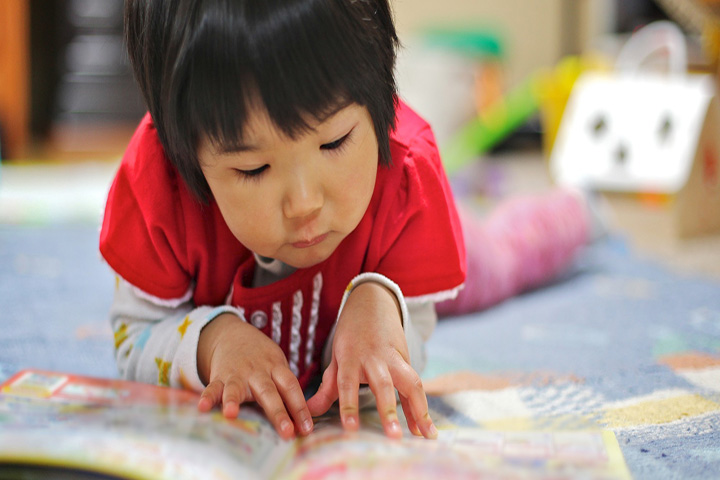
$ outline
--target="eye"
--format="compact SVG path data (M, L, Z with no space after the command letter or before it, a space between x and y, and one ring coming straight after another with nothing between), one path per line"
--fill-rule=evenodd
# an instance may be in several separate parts
M352 130L339 139L329 143L323 144L320 147L321 150L337 150L341 148L349 137L352 132Z
M592 133L595 137L599 137L603 135L607 129L607 123L605 119L604 115L600 115L592 122L591 127Z
M661 141L667 141L672 133L672 118L667 113L662 119L658 131L658 135Z
M258 179L269 167L269 165L264 165L258 168L250 170L246 170L234 169L240 176L246 179Z

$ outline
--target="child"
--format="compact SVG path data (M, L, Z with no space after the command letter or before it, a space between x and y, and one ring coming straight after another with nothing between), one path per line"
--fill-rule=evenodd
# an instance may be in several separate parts
M126 3L126 25L129 54L149 111L134 135L110 191L100 241L100 252L119 277L111 313L119 367L125 378L202 390L201 411L221 403L225 416L236 417L240 403L256 400L285 439L312 431L312 416L322 414L338 399L343 426L357 429L360 384L370 386L387 435L400 436L395 388L412 433L431 438L436 435L417 370L422 369L422 345L436 321L431 301L451 298L464 282L465 259L458 218L429 127L406 106L396 101L393 71L397 41L387 0L263 0L131 0ZM306 403L302 390L316 372L324 375L317 394Z
M435 303L455 297L465 281L466 259L459 219L429 126L397 98L393 73L397 40L387 0L127 0L125 16L128 51L149 111L133 137L109 193L100 240L100 252L118 277L111 315L119 370L126 378L202 391L199 410L206 411L220 404L224 415L232 419L243 402L257 401L283 438L312 432L313 420L338 400L341 422L349 430L358 429L358 411L369 399L374 400L387 436L401 437L395 390L412 434L433 438L437 435L418 373L424 365L423 346L436 324ZM323 378L316 394L306 401L303 390L317 373ZM561 251L564 263L583 234ZM576 197L564 196L563 200L579 205Z

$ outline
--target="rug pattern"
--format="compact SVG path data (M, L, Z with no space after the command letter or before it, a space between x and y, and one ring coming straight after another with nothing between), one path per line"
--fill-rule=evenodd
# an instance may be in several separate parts
M578 259L573 270L553 284L522 295L481 313L442 320L428 346L429 364L424 374L432 414L439 428L474 426L498 430L577 430L603 428L614 431L634 478L709 478L720 471L720 283L707 278L682 275L636 257L621 238L612 238L593 246ZM81 224L36 225L0 225L0 380L20 369L33 367L96 376L117 376L112 353L112 335L105 319L112 292L113 279L97 253L97 226Z

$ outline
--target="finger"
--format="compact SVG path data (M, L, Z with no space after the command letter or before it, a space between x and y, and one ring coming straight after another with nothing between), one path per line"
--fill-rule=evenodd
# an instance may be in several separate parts
M240 406L247 398L247 386L242 381L232 378L225 383L222 399L222 408L223 416L229 419L235 419L238 415Z
M347 362L342 365L338 365L337 383L337 387L341 420L344 428L353 431L358 430L359 426L359 384L360 366L354 362Z
M278 387L280 393L286 407L292 417L295 421L296 428L301 434L306 435L310 434L313 429L313 423L312 418L299 383L296 377L288 369L283 369L272 374L273 380Z
M210 382L201 394L198 406L199 411L206 412L212 409L213 407L221 402L224 386L222 382L218 380L215 380Z
M327 412L328 410L338 398L337 381L337 364L333 361L328 367L323 374L322 382L317 391L308 401L307 405L312 416L318 416Z
M412 417L424 437L429 438L437 438L437 430L433 423L429 413L427 398L420 377L398 354L398 361L392 363L390 370L393 382L401 397L406 397L409 410L404 407L404 412L407 417Z
M404 396L400 395L400 400L402 407L404 413L408 427L411 433L416 436L423 436L417 425L415 421L409 406L408 400Z
M293 424L288 414L285 406L275 384L267 377L250 382L250 389L256 401L261 407L270 421L274 426L280 436L285 439L293 438L295 433Z
M397 414L397 404L395 394L395 390L391 376L385 364L373 363L368 362L365 366L365 375L369 385L375 397L378 412L386 435L391 438L402 438L402 432Z

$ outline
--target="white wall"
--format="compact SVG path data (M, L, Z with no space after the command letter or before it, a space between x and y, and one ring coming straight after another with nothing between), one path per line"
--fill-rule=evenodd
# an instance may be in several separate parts
M411 35L424 27L456 25L465 26L489 26L502 32L506 55L507 83L511 87L539 68L555 65L564 55L580 52L598 34L608 30L613 9L611 0L391 0L395 14L396 23L401 40Z

